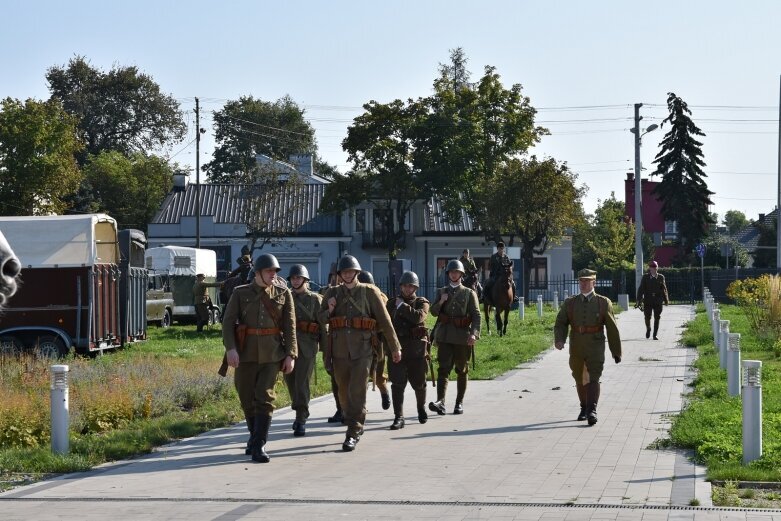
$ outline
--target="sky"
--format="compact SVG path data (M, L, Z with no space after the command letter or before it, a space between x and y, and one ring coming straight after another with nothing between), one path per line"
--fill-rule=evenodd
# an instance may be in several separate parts
M287 95L305 109L305 116L314 125L320 156L343 172L351 168L340 145L351 122L368 100L384 102L430 95L439 64L448 62L450 50L461 46L465 50L473 80L478 80L487 65L495 67L506 87L519 83L537 111L537 122L551 131L530 153L566 162L588 189L583 206L590 213L613 192L623 200L625 173L634 167L633 105L641 102L642 128L665 119L667 92L673 92L689 104L694 122L707 134L702 140L708 187L714 192L712 210L722 218L727 210L739 210L752 219L775 208L778 190L779 136L778 114L781 73L781 1L659 0L653 2L601 1L384 1L208 1L135 0L131 2L3 0L0 42L0 97L47 99L46 69L64 65L77 54L86 57L93 66L107 72L113 65L138 67L181 103L189 128L187 138L166 151L171 160L192 168L196 164L194 98L201 100L201 165L210 160L214 149L211 114L242 95L272 101ZM654 170L652 162L668 124L644 136L641 151L645 178Z

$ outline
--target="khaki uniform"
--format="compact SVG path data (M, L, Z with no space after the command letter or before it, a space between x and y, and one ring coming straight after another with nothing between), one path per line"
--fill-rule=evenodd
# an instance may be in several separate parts
M428 347L428 332L424 323L429 313L430 304L428 300L422 297L416 296L410 299L405 299L401 305L397 306L396 299L389 301L386 306L390 316L402 349L402 359L399 363L389 362L389 372L394 411L395 417L403 417L403 407L404 391L408 381L415 391L418 410L423 410L425 404L426 388L426 380L429 356Z
M264 415L270 418L274 409L273 403L276 397L274 390L277 374L280 370L282 361L288 356L297 359L298 347L295 325L295 313L292 294L287 288L273 285L263 288L254 281L250 284L236 287L227 305L223 323L223 342L227 351L237 348L240 358L239 366L235 371L235 384L246 418ZM235 328L237 323L244 324L248 327L244 348L236 347ZM275 323L261 300L260 292L265 292L279 315L279 325Z
M358 283L351 290L345 285L329 288L324 296L321 309L321 321L328 321L334 374L338 385L339 401L342 407L344 420L348 427L347 437L358 438L362 434L366 413L366 400L367 384L373 357L373 343L378 342L377 333L381 332L384 336L391 354L401 349L379 289L369 284ZM328 300L332 297L336 298L336 306L329 316Z
M306 289L303 293L292 292L295 307L296 327L296 336L298 347L298 356L293 371L289 374L283 375L291 398L291 407L296 413L296 421L305 424L309 414L310 390L310 380L316 364L316 356L319 350L327 341L327 324L323 324L320 320L320 313L323 297Z
M652 312L654 317L654 329L653 333L656 338L659 326L660 317L664 304L669 304L669 299L664 275L658 273L654 278L649 272L642 276L640 285L637 291L636 302L643 302L643 308L646 327L650 332Z
M208 324L209 316L209 308L211 304L211 300L208 292L208 288L213 287L220 287L220 282L210 283L199 281L195 281L193 288L193 293L196 316L197 331L201 331L204 325Z
M430 308L431 314L438 318L435 328L434 339L436 343L439 363L437 386L437 401L444 402L450 372L454 367L457 375L457 392L456 403L462 403L467 386L468 364L471 353L472 347L467 344L469 336L473 334L479 339L481 324L481 317L477 295L474 291L462 285L455 287L449 285L438 289L433 303ZM444 304L440 303L440 296L446 292L450 295Z
M458 260L462 263L467 274L473 273L477 271L477 267L473 259L474 258L461 256Z

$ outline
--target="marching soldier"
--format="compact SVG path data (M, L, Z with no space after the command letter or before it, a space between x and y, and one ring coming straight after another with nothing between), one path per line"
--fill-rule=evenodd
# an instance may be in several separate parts
M375 346L374 355L370 377L380 392L382 410L389 410L391 403L387 385L388 377L385 371L386 363L386 351L384 339L380 336L379 341ZM358 281L365 284L370 284L376 286L371 272L363 270L358 274ZM388 298L380 289L380 292L384 306L387 302Z
M646 328L646 338L649 338L651 333L651 318L652 312L654 317L653 332L653 339L657 341L660 317L664 305L669 305L669 298L664 275L658 273L658 263L653 260L649 263L649 272L642 276L640 286L638 287L636 299L636 308L642 302Z
M210 283L205 282L205 276L202 272L196 275L196 281L193 286L193 292L196 315L196 332L202 332L204 325L207 325L209 320L209 311L212 306L212 302L208 292L208 288L213 287L220 287L221 283L218 282Z
M288 279L291 286L295 309L298 350L298 357L293 371L284 377L291 399L291 407L296 413L296 419L293 424L293 436L302 436L306 434L305 425L309 415L310 389L310 380L315 367L316 357L320 346L325 346L327 339L326 326L319 321L320 310L322 303L322 296L309 290L309 273L305 266L297 264L290 267Z
M280 268L277 258L270 254L262 254L254 261L254 282L236 288L228 303L223 323L223 338L228 366L235 368L235 384L250 434L247 449L254 462L267 463L270 459L265 449L276 396L274 388L278 371L288 374L293 371L298 352L295 325L295 308L291 292L284 286L275 285L276 275Z
M347 428L346 437L342 447L344 451L353 451L362 436L366 412L366 395L368 379L378 332L383 334L390 350L394 362L401 361L401 348L381 296L379 289L372 285L360 283L356 277L362 269L354 256L346 255L339 260L337 272L343 283L327 290L321 310L323 320L327 319L329 324L329 345L326 352L326 367L332 364L338 386L339 398Z
M600 394L600 378L604 368L606 332L609 348L616 364L620 363L622 354L621 343L610 299L595 292L596 272L588 269L583 269L578 273L580 293L565 300L558 313L554 327L555 345L556 349L562 350L569 331L569 364L575 383L580 405L580 413L577 418L578 421L588 420L589 426L597 423L597 406Z
M332 369L326 362L326 354L327 338L326 340L326 344L321 345L323 360L326 370L330 378L332 394L336 407L336 412L331 416L327 418L327 423L343 423L344 419L341 405L339 401L338 385ZM328 285L321 288L320 293L321 295L325 295L328 289L338 286L341 282L336 272L337 263L332 263L329 274Z
M428 331L424 323L429 311L429 303L427 299L415 295L420 283L418 277L413 271L405 271L399 279L400 294L397 298L387 303L387 309L392 318L393 325L402 348L402 359L399 363L390 362L389 369L393 402L394 420L389 429L397 430L406 426L403 411L404 391L408 381L415 392L419 423L426 423L428 415L425 409L426 385L426 377L428 365Z
M463 400L467 386L468 374L468 362L480 333L481 319L476 292L460 284L464 273L464 267L459 260L450 260L446 268L446 274L448 278L448 285L438 289L430 311L437 319L434 338L438 349L439 364L437 386L437 402L429 402L429 409L442 416L446 413L445 398L449 375L454 366L457 376L457 394L453 414L463 414Z

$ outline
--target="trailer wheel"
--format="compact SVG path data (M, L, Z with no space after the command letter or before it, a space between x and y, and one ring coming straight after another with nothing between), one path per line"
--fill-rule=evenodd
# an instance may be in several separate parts
M17 338L13 336L2 336L0 339L0 356L14 356L19 354L23 351L24 347L22 342Z
M43 336L39 338L36 349L36 352L40 358L49 358L53 359L67 356L69 350L65 345L61 338L54 336Z
M208 325L211 326L216 324L220 322L220 313L218 309L214 308L209 311Z
M167 328L171 326L172 322L172 317L170 309L166 309L160 323L161 328Z

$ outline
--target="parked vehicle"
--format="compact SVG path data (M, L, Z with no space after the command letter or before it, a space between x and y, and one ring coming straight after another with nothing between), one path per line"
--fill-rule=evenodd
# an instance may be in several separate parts
M157 273L150 271L148 281L148 288L146 292L146 315L148 323L155 322L161 327L166 328L172 325L174 301L169 282L169 278L167 273Z
M0 217L0 228L20 260L22 267L20 288L0 318L0 349L7 352L33 350L44 356L59 356L67 354L72 346L80 353L91 353L118 347L121 343L121 318L119 308L120 279L118 237L116 221L104 213L87 215Z
M122 345L147 339L147 304L146 293L148 272L144 265L144 254L146 243L146 237L142 231L133 229L120 230L118 234L120 255L119 303L120 309L120 335Z
M193 289L196 280L195 276L200 273L204 273L206 282L215 282L217 273L216 253L212 250L177 246L166 246L146 249L146 266L148 270L156 275L161 274L167 275L168 283L173 299L172 320L182 323L191 323L196 320L196 316ZM220 321L220 313L219 308L220 302L218 288L209 288L209 293L212 303L209 309L209 325Z

